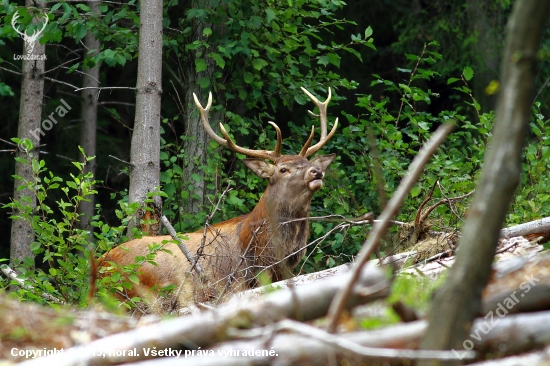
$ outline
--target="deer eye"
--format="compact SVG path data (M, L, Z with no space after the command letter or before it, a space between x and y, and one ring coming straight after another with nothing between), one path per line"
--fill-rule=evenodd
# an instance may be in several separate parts
M281 167L280 172L283 173L287 172L287 169L286 168L282 168Z

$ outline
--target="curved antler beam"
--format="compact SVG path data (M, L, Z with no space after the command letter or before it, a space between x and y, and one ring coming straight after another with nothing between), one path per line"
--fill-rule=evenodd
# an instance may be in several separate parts
M335 134L338 123L338 118L336 119L333 128L327 136L327 106L331 99L331 89L329 86L328 92L328 96L324 103L319 101L319 100L303 87L301 87L305 94L315 103L319 110L319 116L310 111L308 111L311 115L320 117L321 131L321 135L320 139L318 143L310 147L309 146L313 137L313 130L301 151L300 155L307 157L311 155L316 152L324 146L333 136Z
M193 95L195 103L200 113L203 125L208 135L219 144L235 152L243 154L249 157L261 158L270 160L274 162L281 156L282 135L279 127L273 122L268 122L276 129L277 139L274 151L260 150L254 150L241 147L235 144L224 127L220 122L220 130L225 139L216 134L211 127L208 118L208 114L212 104L212 93L210 92L206 108L203 108L194 92Z

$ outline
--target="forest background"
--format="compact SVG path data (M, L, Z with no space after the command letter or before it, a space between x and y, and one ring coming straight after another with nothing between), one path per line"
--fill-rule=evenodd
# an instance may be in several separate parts
M369 210L378 213L395 189L422 143L439 124L454 118L458 126L432 160L396 219L410 223L431 188L439 181L433 200L464 195L473 191L491 132L504 30L513 1L469 1L457 2L353 1L219 1L165 1L163 12L163 59L161 117L161 189L165 193L163 211L180 233L199 229L228 184L232 189L224 198L213 221L221 221L250 211L263 191L264 182L249 173L236 155L220 149L205 136L191 97L194 91L203 102L211 90L214 96L213 122L223 122L240 146L271 150L275 132L266 123L273 119L283 130L283 153L296 153L316 120L307 116L308 105L300 87L305 87L324 100L331 87L330 124L339 116L342 126L322 151L339 155L327 176L325 189L313 199L311 213L316 216L335 214L357 218ZM60 179L45 180L36 195L42 204L35 215L49 226L42 226L32 247L46 280L54 282L71 266L61 263L47 264L52 245L61 241L80 246L89 239L97 255L124 241L128 213L129 160L135 111L138 56L139 2L46 2L49 20L41 38L47 56L42 117L47 118L65 101L72 109L40 137L40 163L34 170L43 177L51 173ZM31 23L31 14L22 2L2 0L0 10L0 114L4 122L0 130L4 146L0 155L0 202L5 206L0 212L0 229L8 238L12 224L10 199L14 196L15 147L7 143L17 135L21 88L21 62L13 56L22 53L24 44L11 25L15 13L19 12L21 22ZM548 29L543 37L531 126L523 162L521 183L507 217L507 225L543 218L549 214L550 183L547 179L549 149L548 94L550 39ZM335 222L312 222L312 239L320 237L298 269L304 273L352 261L369 229L360 226L332 232ZM96 141L91 148L85 142L90 127L82 100L83 74L96 66L101 92L97 93ZM73 163L81 160L80 144L93 159L88 164L97 179L94 211L82 211L77 183L85 175ZM460 229L468 203L466 199L454 206L440 205L432 213L432 226L443 231ZM383 255L403 249L398 236L388 238ZM82 269L79 279L85 287L88 266L82 258L71 257ZM87 52L90 35L99 42L100 53ZM61 294L66 301L84 301L81 292ZM0 247L0 258L10 258L8 239ZM90 219L65 221L71 212L79 212ZM94 237L85 235L93 227Z

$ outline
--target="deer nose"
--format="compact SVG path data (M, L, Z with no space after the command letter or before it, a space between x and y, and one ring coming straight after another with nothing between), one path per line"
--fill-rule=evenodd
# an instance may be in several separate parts
M315 179L321 179L323 178L323 174L322 170L314 168L312 168L309 172L311 176Z

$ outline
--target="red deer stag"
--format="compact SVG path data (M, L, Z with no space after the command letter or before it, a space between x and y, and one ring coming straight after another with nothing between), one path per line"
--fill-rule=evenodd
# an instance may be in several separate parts
M310 146L314 133L314 129L298 155L281 155L281 131L275 123L269 122L276 129L277 139L274 151L253 150L237 146L231 139L221 123L220 127L224 138L220 137L212 130L208 118L208 113L212 103L211 92L205 109L194 94L195 102L200 112L203 125L210 137L222 146L252 158L242 160L259 177L268 179L267 188L252 212L208 227L206 238L203 238L203 229L185 235L184 243L203 268L207 281L184 280L192 266L176 244L168 243L163 247L171 253L158 251L155 260L157 266L145 262L137 271L140 284L124 294L130 298L143 293L143 289L159 288L172 284L178 287L185 283L179 292L178 301L180 305L195 301L205 301L225 290L227 286L241 284L251 287L255 282L255 277L260 271L267 270L273 281L281 280L299 261L305 252L309 230L308 220L293 220L307 217L313 193L322 188L325 171L335 158L334 154L316 157L308 162L307 157L321 149L334 134L338 123L337 118L331 131L327 136L327 106L331 98L330 88L327 100L323 104L306 90L302 88L318 107L321 127L321 137L317 144ZM153 243L162 243L173 239L169 236L136 238L108 252L101 263L104 268L128 265L134 263L136 256L145 256L150 252L149 245Z

